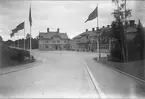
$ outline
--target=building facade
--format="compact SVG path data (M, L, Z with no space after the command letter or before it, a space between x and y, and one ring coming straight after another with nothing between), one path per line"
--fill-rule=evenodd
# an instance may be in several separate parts
M97 49L97 45L96 38L98 34L96 32L94 28L92 28L92 31L88 31L88 29L86 29L86 31L80 34L73 38L74 42L76 43L76 47L75 50L84 51L90 50L94 50Z
M69 45L70 47L69 43L69 39L66 33L60 33L58 28L57 31L49 31L49 28L47 28L47 32L39 32L39 50L65 50L69 49Z
M71 50L75 51L77 49L77 45L75 40L71 39L69 41L69 50Z
M111 49L112 45L111 42L110 43L110 44L109 46L109 41L114 41L112 40L115 40L110 36L112 31L110 26L108 24L107 27L103 26L103 27L99 29L98 27L95 31L95 28L91 28L93 29L89 31L88 30L87 28L86 31L74 37L73 40L76 44L75 50L82 51L97 51L97 40L99 40L99 45L100 45L99 48L103 50L107 50ZM98 38L99 36L99 39Z

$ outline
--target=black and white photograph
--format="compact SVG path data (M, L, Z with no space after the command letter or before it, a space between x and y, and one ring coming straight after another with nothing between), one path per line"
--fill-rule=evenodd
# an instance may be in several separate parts
M0 0L0 99L9 98L47 98L51 99L55 98L80 99L145 99L145 0Z

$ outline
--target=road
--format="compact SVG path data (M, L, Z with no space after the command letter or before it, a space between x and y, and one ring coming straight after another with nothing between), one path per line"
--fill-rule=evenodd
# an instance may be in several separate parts
M0 98L6 97L9 98L96 98L100 97L101 93L104 93L106 97L123 97L121 98L130 97L139 97L143 96L143 90L139 89L145 84L141 82L130 77L113 70L98 63L93 60L93 58L97 56L97 53L76 52L70 51L40 51L36 50L32 52L35 56L37 58L46 59L43 63L38 66L16 72L15 72L0 76ZM92 75L89 74L92 73ZM89 69L90 71L87 70Z

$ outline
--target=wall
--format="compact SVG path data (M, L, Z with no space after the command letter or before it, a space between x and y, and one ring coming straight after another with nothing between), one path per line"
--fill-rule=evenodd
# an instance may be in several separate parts
M39 50L55 50L55 46L56 46L60 47L58 46L62 47L60 48L64 50L65 49L64 46L68 44L69 44L69 40L67 39L62 39L59 37L53 37L53 39L40 39L39 42ZM45 47L48 46L48 48ZM58 41L60 42L57 42Z

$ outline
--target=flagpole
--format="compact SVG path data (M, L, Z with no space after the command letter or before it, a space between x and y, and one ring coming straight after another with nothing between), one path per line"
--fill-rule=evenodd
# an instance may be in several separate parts
M18 46L17 46L19 49L19 32L17 36L18 40Z
M97 48L98 50L97 51L99 55L98 58L99 61L100 59L100 46L99 42L100 44L99 39L100 41L99 36L98 34L97 41L97 46L98 44ZM97 16L97 27L99 27L99 22L98 13ZM98 3L97 5L97 14L98 12Z
M30 26L30 58L31 56L31 24Z
M24 22L24 51L25 49L25 20Z
M30 28L30 59L31 57L31 50L32 49L31 46L32 48L31 44L32 46L31 41L31 36L32 38L31 31L32 24L31 11L31 5L30 3L29 15Z
M15 46L15 34L14 36L14 48Z
M14 36L15 40L15 49L16 47L16 35Z
M13 35L14 41L14 45L13 45L15 48L15 37Z
M126 16L126 0L125 1L125 24L126 26L126 21L127 17Z

